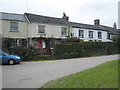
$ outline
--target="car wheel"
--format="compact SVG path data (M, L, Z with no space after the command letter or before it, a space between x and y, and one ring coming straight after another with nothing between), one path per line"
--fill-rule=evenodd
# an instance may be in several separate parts
M14 65L15 61L14 63L14 59L13 61L12 59L8 61L9 66L10 65Z

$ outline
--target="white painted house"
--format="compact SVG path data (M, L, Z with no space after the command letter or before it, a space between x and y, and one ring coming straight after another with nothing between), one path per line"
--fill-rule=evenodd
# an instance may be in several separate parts
M71 22L73 29L73 36L78 38L84 41L88 41L99 42L111 42L112 40L111 41L112 36L117 35L118 34L118 30L116 28L116 24L114 24L114 27L111 27L100 25L100 23L99 19L98 19L94 21L94 25L84 24Z
M74 37L77 37L82 40L87 41L98 41L105 42L112 41L107 38L107 32L106 31L96 30L91 29L77 28L73 28Z

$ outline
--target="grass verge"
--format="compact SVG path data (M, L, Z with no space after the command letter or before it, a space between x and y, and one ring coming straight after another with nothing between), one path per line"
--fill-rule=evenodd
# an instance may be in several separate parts
M112 61L109 62L105 63L104 63L96 67L83 71L73 74L67 76L54 80L51 81L42 86L40 89L43 88L118 88L118 61L120 60L116 60Z

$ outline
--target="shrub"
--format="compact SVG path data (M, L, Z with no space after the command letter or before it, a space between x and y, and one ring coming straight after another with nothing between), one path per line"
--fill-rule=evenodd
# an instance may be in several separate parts
M55 45L54 51L54 55L58 58L72 58L86 56L92 56L103 55L107 55L119 53L117 51L118 48L112 43L110 42L89 42L75 43L76 42L72 43L60 44Z
M59 44L55 45L54 51L54 55L57 57L62 58L68 58L81 57L83 52L83 48L82 48L80 43L69 43L67 44Z
M119 52L117 53L120 53L120 35L117 35L112 38L114 45L116 45L117 48L118 46L118 50Z
M108 55L118 53L117 50L119 49L111 42L86 42L82 43L82 45L84 49L84 56L90 56L103 55Z
M40 53L37 51L38 50L32 47L27 48L25 47L17 46L17 47L9 49L9 53L11 54L15 54L20 56L24 62L25 61L30 60L37 59L38 56L39 58Z

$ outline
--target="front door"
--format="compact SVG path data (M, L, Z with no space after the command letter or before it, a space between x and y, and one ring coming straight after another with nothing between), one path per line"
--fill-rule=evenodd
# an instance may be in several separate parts
M38 48L42 49L42 40L39 40L38 43Z

